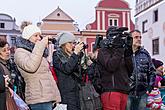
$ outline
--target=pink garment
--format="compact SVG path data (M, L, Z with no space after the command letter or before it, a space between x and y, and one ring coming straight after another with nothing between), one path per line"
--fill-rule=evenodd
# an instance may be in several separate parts
M156 75L155 82L154 86L157 87L158 87L158 83L163 79L162 76Z

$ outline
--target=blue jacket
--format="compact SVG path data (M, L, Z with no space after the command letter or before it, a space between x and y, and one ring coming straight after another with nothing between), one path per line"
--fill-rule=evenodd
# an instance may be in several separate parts
M151 59L150 55L147 50L143 49L145 48L141 48L133 54L133 60L134 66L134 70L132 75L131 78L134 82L135 86L133 90L132 90L130 94L140 96L145 94L147 90L148 91L152 91L151 90L154 84L155 80L156 73L155 73L156 71Z

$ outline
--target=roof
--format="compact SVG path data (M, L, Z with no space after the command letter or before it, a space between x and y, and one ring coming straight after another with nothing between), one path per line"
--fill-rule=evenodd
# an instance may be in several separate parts
M10 16L10 15L2 13L0 13L0 21L5 21L14 22L16 20L11 18L13 17Z
M129 5L128 2L127 2L123 0L102 0L98 3L97 7L110 8L117 8L122 9L120 8L129 9Z
M0 33L11 33L16 34L20 34L22 33L18 30L12 29L14 30L0 30Z
M67 21L74 22L74 20L68 15L58 7L57 9L44 18L42 21Z

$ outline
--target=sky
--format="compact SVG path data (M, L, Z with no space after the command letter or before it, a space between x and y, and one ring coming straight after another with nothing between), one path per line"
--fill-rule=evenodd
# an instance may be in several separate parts
M77 23L80 30L85 29L85 26L90 23L92 23L95 19L95 7L100 0L0 0L0 13L4 13L16 18L16 23L18 26L22 23L21 22L25 20L30 21L34 24L40 21L45 17L55 10L58 6L66 13ZM134 15L135 0L124 0L127 1L129 4L131 9L132 9L131 13L133 22L134 22L133 14Z

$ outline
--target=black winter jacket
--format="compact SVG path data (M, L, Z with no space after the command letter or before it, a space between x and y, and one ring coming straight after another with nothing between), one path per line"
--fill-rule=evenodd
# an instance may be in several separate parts
M151 59L150 55L149 55L148 51L143 48L140 48L139 50L135 52L133 56L134 60L134 71L131 78L134 81L135 87L131 93L129 94L134 95L140 96L145 94L147 90L150 91L153 87L155 80L156 75L156 71Z
M78 69L79 56L73 53L70 57L60 48L55 52L53 54L53 65L55 69L57 76L58 80L58 84L57 82L61 95L62 101L61 103L67 104L67 109L70 110L78 110L80 109L79 98L79 87L77 77L76 78L75 74L79 76Z
M6 96L5 87L5 83L3 75L3 71L0 70L0 106L1 110L6 110Z
M115 49L101 48L98 53L97 61L98 65L98 68L101 75L101 84L103 88L103 92L110 92L114 91L115 92L119 92L128 94L130 89L129 82L130 84L129 76L131 75L133 68L132 60L132 56L124 57L124 50L123 48L117 49Z

